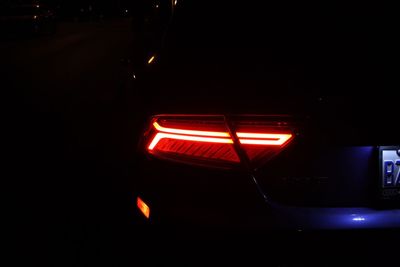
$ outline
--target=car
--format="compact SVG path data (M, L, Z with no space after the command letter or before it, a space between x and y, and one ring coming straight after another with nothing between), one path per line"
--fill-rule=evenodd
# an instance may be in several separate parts
M47 7L46 6L37 4L38 5L17 5L9 6L2 8L0 15L0 19L1 27L3 35L34 34L41 34L46 33L51 34L55 32L56 28L56 17L54 11Z
M155 228L159 226L178 231L185 229L208 229L200 232L196 230L190 232L214 236L228 229L233 236L238 235L236 229L247 229L268 240L275 233L279 233L275 240L279 240L283 233L311 233L317 235L328 232L334 237L378 233L374 237L386 238L385 243L398 237L400 226L400 143L398 127L399 102L387 77L385 57L379 56L381 45L375 37L379 32L369 26L368 18L351 11L344 14L340 6L319 5L302 3L268 3L260 7L255 3L225 1L211 2L177 2L175 6L169 2L170 17L153 38L154 44L142 53L141 62L131 67L129 77L133 83L126 88L128 110L132 113L132 123L138 126L135 136L138 146L131 178L137 183L132 188L133 210L144 224ZM341 244L350 250L359 248L350 239ZM377 248L383 244L378 238L371 241Z

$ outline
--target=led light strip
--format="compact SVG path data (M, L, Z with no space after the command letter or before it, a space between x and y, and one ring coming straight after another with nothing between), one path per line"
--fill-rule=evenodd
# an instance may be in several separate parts
M161 126L156 122L153 123L154 128L161 132L178 134L189 135L205 136L220 137L226 137L230 138L230 136L228 132L218 132L206 131L186 130L180 129L166 128Z
M189 130L170 128L164 127L159 125L158 122L154 122L153 125L155 129L159 131L155 136L152 141L148 147L148 150L153 150L159 142L161 140L166 138L173 139L189 141L208 142L214 143L218 143L233 144L233 140L228 132L199 131L193 130ZM292 134L271 134L249 133L243 133L239 132L237 135L241 144L260 145L274 145L278 146L282 145L292 138Z
M245 144L264 145L282 145L292 138L292 134L267 134L247 133L237 133L237 135L241 144ZM247 138L258 138L256 139L245 139Z
M157 133L153 140L150 144L148 148L149 150L153 150L160 140L165 138L182 140L189 141L207 142L216 143L220 143L233 144L233 140L231 139L223 138L203 137L196 136L182 135L163 133Z

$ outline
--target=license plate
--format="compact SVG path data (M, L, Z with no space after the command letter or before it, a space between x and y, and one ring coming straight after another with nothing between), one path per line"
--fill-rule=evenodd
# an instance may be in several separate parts
M382 197L385 199L398 199L400 196L400 146L392 146L390 147L384 146L380 148L380 178L382 193Z

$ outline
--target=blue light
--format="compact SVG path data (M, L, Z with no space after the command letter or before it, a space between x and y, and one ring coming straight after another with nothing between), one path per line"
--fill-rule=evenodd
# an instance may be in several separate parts
M356 217L351 219L354 221L365 221L365 218L363 217Z

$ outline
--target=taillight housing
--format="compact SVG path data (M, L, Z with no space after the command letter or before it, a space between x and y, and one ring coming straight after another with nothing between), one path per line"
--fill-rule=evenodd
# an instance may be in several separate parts
M237 117L232 117L232 127L234 128L240 144L240 148L245 152L246 156L252 167L258 167L271 159L281 152L294 140L294 136L298 133L296 122L289 116L239 116Z
M269 160L283 150L294 138L294 131L287 121L288 117L272 116L242 116L228 117L221 115L160 115L152 117L149 128L145 135L145 146L147 153L156 158L189 164L220 168L234 168L244 165L255 168Z

